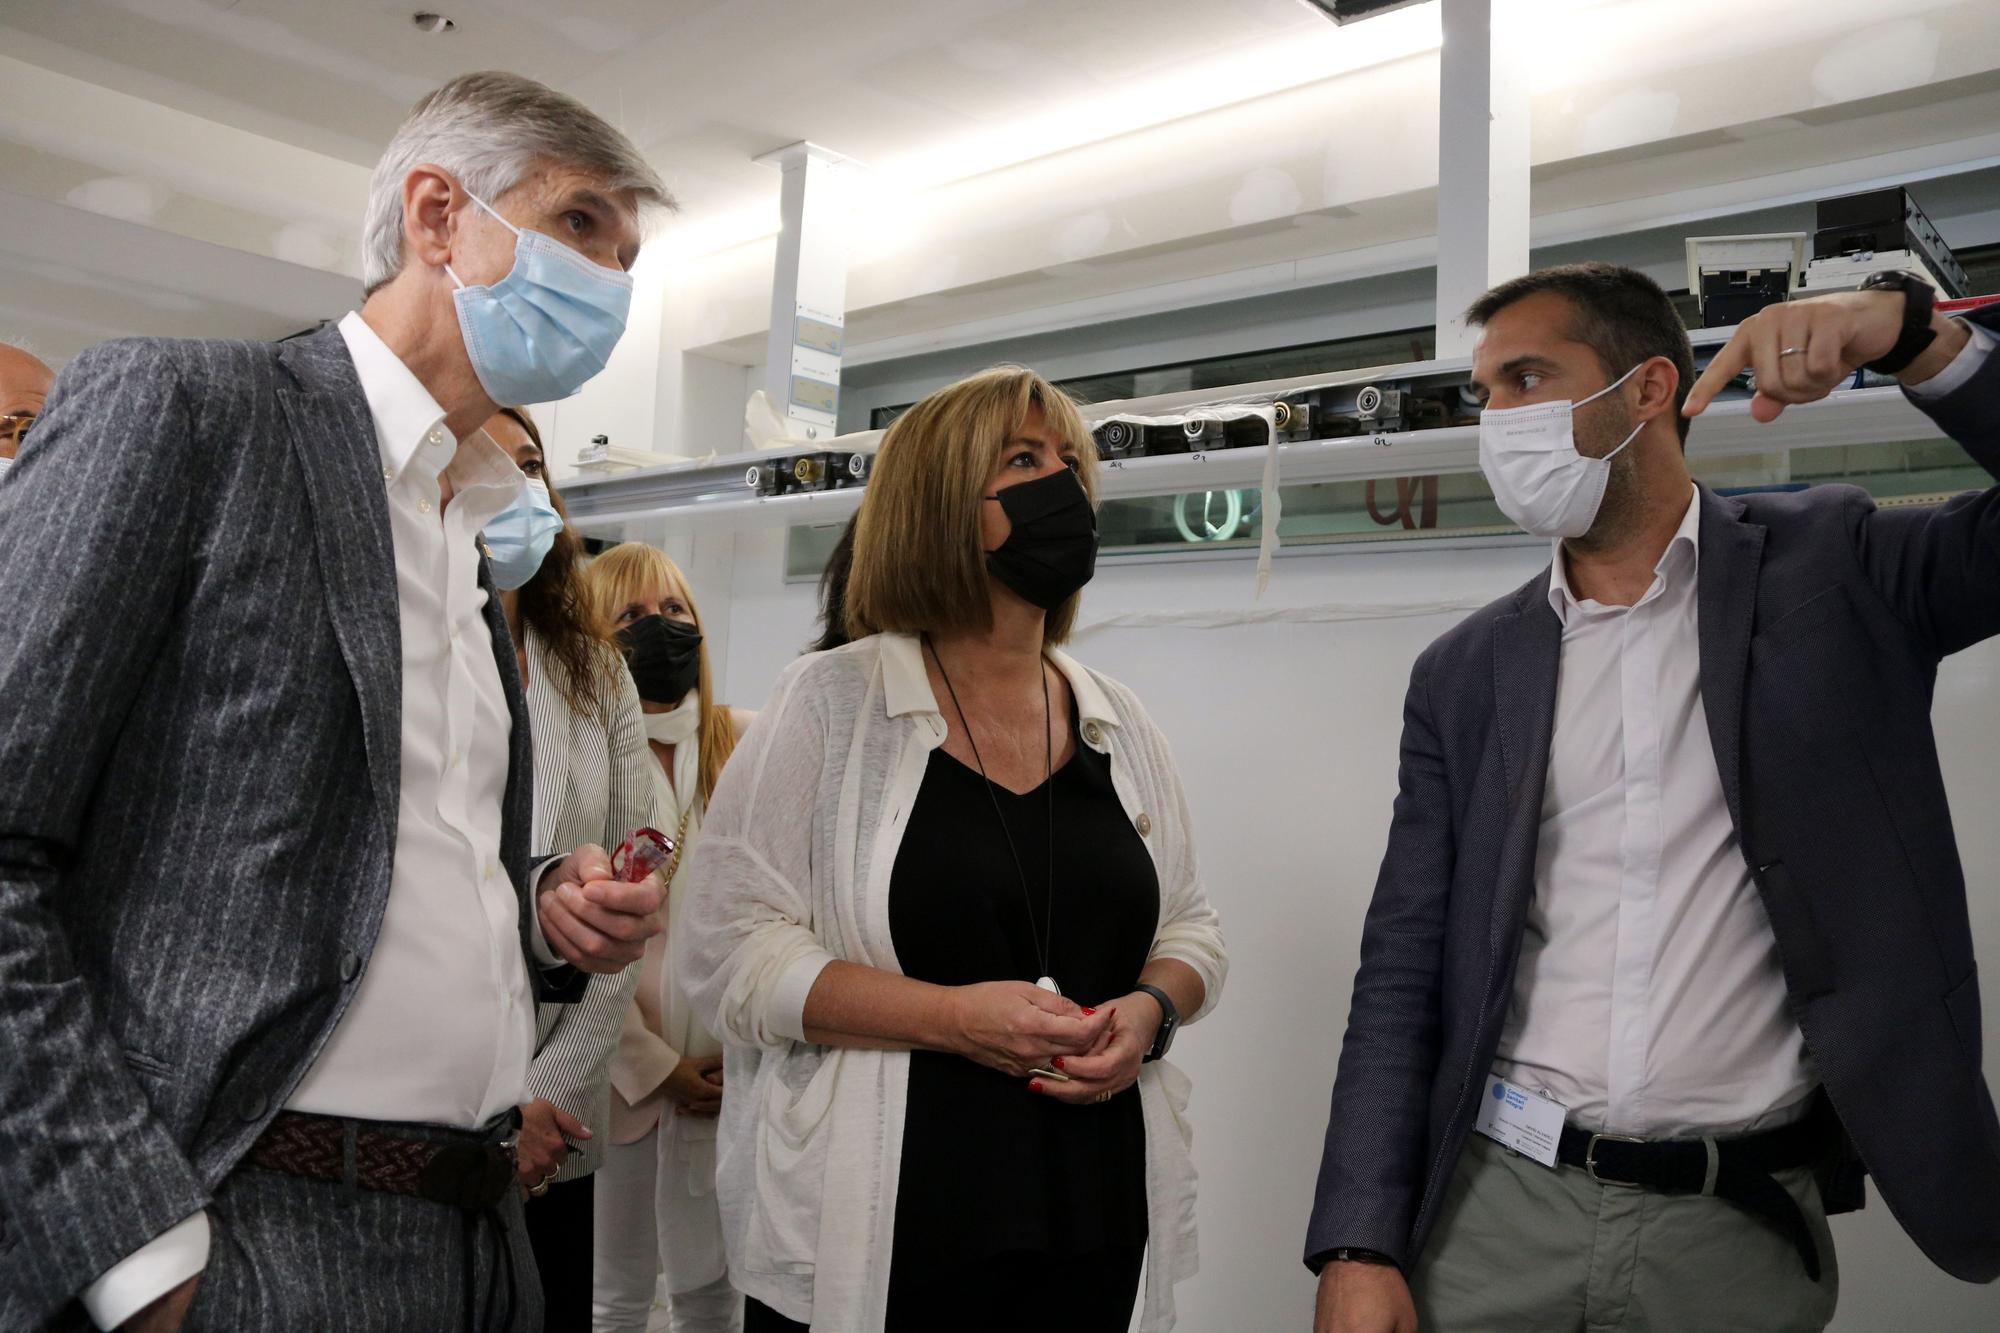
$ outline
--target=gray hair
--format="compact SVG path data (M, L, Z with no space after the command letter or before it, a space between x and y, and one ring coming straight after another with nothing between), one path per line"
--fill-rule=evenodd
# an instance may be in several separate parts
M600 186L611 193L632 192L641 204L672 208L677 206L660 177L625 135L574 99L527 78L507 72L479 72L458 77L421 99L389 144L373 171L363 230L363 283L369 294L398 275L403 266L403 186L410 170L431 162L454 174L464 188L490 203L520 183L541 162L552 161L589 170L601 178Z

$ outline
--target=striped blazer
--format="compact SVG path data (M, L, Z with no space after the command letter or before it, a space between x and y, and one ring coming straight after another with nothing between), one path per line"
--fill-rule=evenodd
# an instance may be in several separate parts
M89 1326L76 1294L152 1238L205 1207L308 1069L359 987L389 898L399 799L402 690L395 566L381 462L366 398L341 334L333 327L283 344L130 339L93 347L67 366L0 494L0 774L0 1183L0 1329ZM575 998L584 975L531 962L530 768L522 689L497 599L486 620L513 722L500 851L520 901L520 947L538 999Z
M613 850L630 832L655 822L653 767L636 690L622 663L608 719L579 715L567 703L555 677L562 669L533 630L524 628L529 669L527 696L534 755L534 847L539 855L558 856L591 842ZM548 1099L589 1127L594 1137L579 1144L557 1176L558 1183L586 1176L601 1166L609 1136L609 1068L626 1012L632 1005L642 966L638 961L616 975L592 976L580 1003L538 1005L536 1050L529 1073L528 1097Z

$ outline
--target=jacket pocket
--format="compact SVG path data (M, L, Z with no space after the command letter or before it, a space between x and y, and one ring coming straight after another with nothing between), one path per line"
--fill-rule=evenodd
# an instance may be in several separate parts
M762 1073L755 1141L754 1176L755 1194L745 1238L744 1265L746 1270L771 1274L807 1273L815 1267L833 1096L844 1051L794 1046L766 1075ZM805 1081L795 1091L793 1083L801 1076Z
M1962 1049L1976 1072L1980 1068L1982 1056L1982 1015L1976 968L1944 998L1944 1003Z
M1754 876L1780 944L1780 958L1792 1000L1796 1004L1830 993L1835 989L1835 970L1832 955L1811 905L1797 886L1781 859L1757 868Z

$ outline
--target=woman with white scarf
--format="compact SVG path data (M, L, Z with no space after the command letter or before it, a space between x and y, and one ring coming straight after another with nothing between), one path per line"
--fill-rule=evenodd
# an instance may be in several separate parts
M611 1068L611 1140L596 1197L595 1326L599 1333L644 1333L658 1277L664 1277L673 1333L723 1333L740 1327L740 1298L729 1282L715 1190L716 1119L723 1098L722 1047L699 1023L665 965L667 945L678 925L680 895L669 892L666 932L647 943L635 1002L628 1011ZM712 679L698 611L682 573L664 553L640 543L625 543L597 557L588 574L600 618L616 632L639 692L651 752L659 828L674 837L679 851L666 873L670 886L678 878L699 831L704 805L751 715L712 703Z

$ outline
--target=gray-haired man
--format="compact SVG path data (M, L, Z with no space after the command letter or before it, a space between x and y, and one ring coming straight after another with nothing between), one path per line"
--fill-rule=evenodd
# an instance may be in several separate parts
M598 847L532 866L528 738L516 661L478 542L480 529L519 495L523 476L478 428L500 404L565 396L601 367L624 326L642 207L669 203L659 179L623 136L574 101L512 74L471 74L423 100L388 148L370 189L364 307L331 329L278 344L129 340L90 350L67 367L0 499L0 586L11 616L0 657L0 763L0 1083L0 1327L449 1329L539 1326L539 1286L523 1238L508 1135L526 1081L536 999L574 999L590 973L619 971L658 930L659 884L616 884Z

